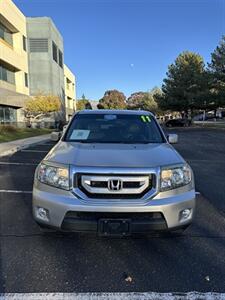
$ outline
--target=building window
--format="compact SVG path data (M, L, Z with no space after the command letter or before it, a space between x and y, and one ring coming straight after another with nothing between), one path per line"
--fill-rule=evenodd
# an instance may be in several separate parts
M52 43L52 48L53 60L56 62L58 62L58 58L57 51L58 53L57 48L57 47L55 43L53 41Z
M59 49L58 53L59 57L58 55L59 59L59 65L62 69L63 67L63 55L61 51Z
M3 123L3 124L6 123L12 123L16 122L16 109L14 108L9 107L5 106L0 106L0 124Z
M12 46L13 46L13 39L12 34L1 22L0 24L0 38L2 39Z
M8 81L7 78L7 70L5 68L1 67L0 68L0 79L4 81Z
M61 91L62 91L61 95L61 99L65 101L65 91L62 87Z
M27 37L23 36L23 50L26 51L27 51L26 38Z
M26 73L24 73L25 77L25 86L28 87L28 74Z
M7 69L7 68L0 65L0 80L2 80L8 82L12 84L15 84L15 73Z

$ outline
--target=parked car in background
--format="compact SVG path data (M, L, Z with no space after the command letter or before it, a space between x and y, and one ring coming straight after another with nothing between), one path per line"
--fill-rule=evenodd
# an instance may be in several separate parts
M180 118L178 119L171 119L167 121L166 120L165 126L168 127L186 127L191 126L191 120L187 119L184 119Z

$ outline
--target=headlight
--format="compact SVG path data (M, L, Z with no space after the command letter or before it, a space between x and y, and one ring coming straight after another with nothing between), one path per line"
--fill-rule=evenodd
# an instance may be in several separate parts
M183 166L171 168L163 168L161 171L161 184L160 182L161 191L164 191L173 189L186 185L190 183L192 179L192 173L191 168L187 165L186 164Z
M69 190L69 168L67 167L58 167L52 166L45 164L41 164L38 169L37 176L38 180L43 183L59 188L67 190Z

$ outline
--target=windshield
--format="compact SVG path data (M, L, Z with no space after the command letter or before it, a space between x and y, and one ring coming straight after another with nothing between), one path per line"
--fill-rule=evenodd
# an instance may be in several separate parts
M161 143L165 141L162 135L154 118L150 115L142 115L120 114L79 114L75 116L75 117L67 132L64 140L69 141L81 142L86 143L129 143L133 144L136 143Z

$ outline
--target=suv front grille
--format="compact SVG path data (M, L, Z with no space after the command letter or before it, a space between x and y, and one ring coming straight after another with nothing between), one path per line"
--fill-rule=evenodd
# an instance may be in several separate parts
M90 198L103 199L137 199L142 197L154 187L156 186L156 178L154 174L145 175L141 174L130 175L120 174L105 175L95 174L86 174L77 173L74 177L74 187L80 189L84 194Z

